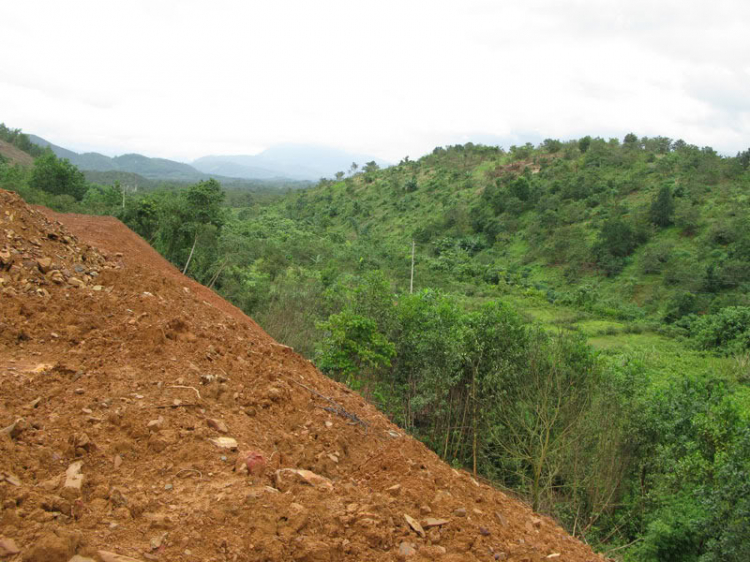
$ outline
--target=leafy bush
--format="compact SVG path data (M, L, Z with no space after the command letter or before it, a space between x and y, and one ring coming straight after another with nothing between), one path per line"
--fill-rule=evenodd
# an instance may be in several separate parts
M697 318L690 327L692 337L699 348L706 350L715 350L726 355L742 352L750 349L750 307L727 307L717 313Z

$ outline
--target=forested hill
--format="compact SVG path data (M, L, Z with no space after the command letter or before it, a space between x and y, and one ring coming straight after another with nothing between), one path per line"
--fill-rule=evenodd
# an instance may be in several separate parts
M750 150L729 159L711 150L664 138L639 139L630 134L623 141L586 138L566 143L550 140L537 147L527 146L502 149L469 144L436 149L431 155L384 170L370 169L339 182L324 182L279 204L279 212L351 241L363 237L380 240L382 251L404 258L413 239L417 245L417 286L433 285L435 278L496 284L499 279L540 290L553 302L595 303L634 318L652 314L672 322L689 313L704 313L732 305L747 304L750 285ZM400 259L402 282L406 272L404 260Z

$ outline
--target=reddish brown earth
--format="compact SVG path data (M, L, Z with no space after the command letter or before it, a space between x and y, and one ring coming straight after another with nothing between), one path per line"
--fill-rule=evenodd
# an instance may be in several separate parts
M305 359L269 338L252 320L208 290L187 279L116 219L56 214L29 208L15 195L0 190L0 561L40 562L157 560L164 561L228 561L445 560L592 561L600 558L548 518L534 514L529 507L445 464L423 445L408 436L355 393L323 376ZM219 448L214 439L235 438L239 450Z

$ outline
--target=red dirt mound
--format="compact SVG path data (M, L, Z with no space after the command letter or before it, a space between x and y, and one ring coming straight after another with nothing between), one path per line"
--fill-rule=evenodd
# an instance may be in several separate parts
M434 453L401 431L355 393L320 374L307 360L278 344L238 310L182 275L115 219L62 215L30 209L14 193L0 192L0 560L34 562L103 561L211 561L472 560L586 561L600 558L548 518L535 515L527 506L443 463Z

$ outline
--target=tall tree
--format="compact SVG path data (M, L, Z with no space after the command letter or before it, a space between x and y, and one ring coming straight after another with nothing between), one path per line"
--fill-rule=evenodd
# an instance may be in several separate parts
M675 206L670 185L663 185L660 189L656 197L652 201L650 209L650 218L653 223L661 227L667 227L673 224Z

